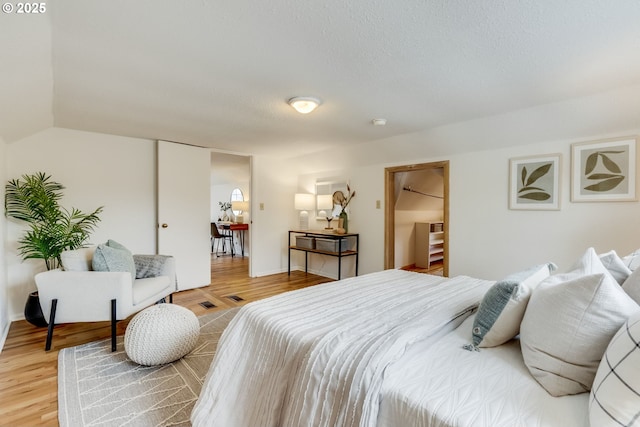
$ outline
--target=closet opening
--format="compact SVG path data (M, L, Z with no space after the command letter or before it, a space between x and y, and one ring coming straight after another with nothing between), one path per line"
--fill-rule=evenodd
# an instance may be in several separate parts
M384 265L385 269L400 268L414 269L427 271L440 268L442 276L448 276L449 272L449 161L436 162L392 167L385 169L385 255Z

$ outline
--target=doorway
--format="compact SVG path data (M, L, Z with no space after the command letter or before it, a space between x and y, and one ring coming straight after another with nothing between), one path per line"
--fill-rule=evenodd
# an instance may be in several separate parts
M408 239L405 235L401 236L396 231L396 205L402 192L416 193L429 197L441 198L442 206L442 227L444 236L443 251L443 275L448 278L449 270L449 161L436 162L392 167L385 169L385 250L384 269L390 269L397 268L396 263L396 246L399 238ZM402 185L400 177L419 172L425 172L424 176L428 177L430 172L441 177L441 183L437 183L441 188L441 192L427 191L422 191L410 185ZM425 182L421 187L427 187L429 183Z
M211 172L210 187L211 199L210 213L212 226L214 222L222 232L233 235L233 253L230 244L212 246L211 263L223 260L217 255L228 255L236 261L237 266L244 266L247 276L251 276L251 264L250 260L252 227L251 226L251 156L214 151L211 151ZM221 251L219 246L223 247L224 251ZM247 229L241 229L240 225Z

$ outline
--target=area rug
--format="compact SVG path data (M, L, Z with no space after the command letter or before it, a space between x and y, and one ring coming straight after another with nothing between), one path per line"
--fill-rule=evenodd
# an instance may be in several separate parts
M151 367L142 366L129 360L124 350L123 337L118 335L117 352L111 352L110 338L104 340L64 349L59 352L58 369L58 414L60 426L190 426L190 415L199 394L222 332L239 309L235 308L216 312L200 317L201 333L195 349L182 359L166 365Z

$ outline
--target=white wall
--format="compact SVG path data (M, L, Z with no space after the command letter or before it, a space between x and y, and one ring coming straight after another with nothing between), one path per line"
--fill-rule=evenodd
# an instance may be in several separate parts
M450 161L450 275L462 274L496 280L508 274L538 263L553 261L563 270L568 269L587 247L594 246L599 253L613 249L623 255L640 247L640 227L635 226L640 216L640 204L636 202L596 203L569 203L569 143L584 141L580 139L536 144L491 151L483 151L447 157ZM556 153L563 153L561 211L516 211L508 209L508 160L512 157ZM381 270L384 265L384 211L375 209L375 200L384 200L383 170L392 164L352 168L348 172L352 188L358 193L351 203L350 231L361 233L360 274ZM334 278L334 264L328 261L315 269L320 274ZM443 160L423 158L418 163ZM407 160L407 164L418 162L416 158ZM335 170L327 173L335 176Z
M359 244L358 264L358 275L382 269L378 265L379 247L383 249L384 234L383 229L362 231L369 224L384 220L382 205L380 209L375 209L375 200L384 200L384 176L367 175L368 168L361 168L357 174L350 170L329 170L315 173L298 175L297 187L294 192L309 193L315 193L316 182L343 182L348 183L351 189L356 191L356 195L349 204L349 233L361 233ZM338 275L338 258L329 256L310 254L308 258L308 272L336 279ZM342 278L350 277L355 275L355 257L344 257L342 261ZM304 252L292 251L292 269L304 270L305 256ZM310 211L309 216L309 229L323 229L327 224L326 219L315 217L315 211ZM298 229L298 211L293 210L294 218L290 229ZM365 210L365 200L371 201ZM335 220L331 223L333 228L337 227ZM294 200L294 194L290 194L290 200ZM290 161L290 165L298 163Z
M621 256L640 247L640 228L635 226L640 214L639 202L571 203L569 190L570 178L570 143L584 141L580 139L544 143L489 152L471 153L454 157L451 164L451 199L450 222L451 274L465 274L497 279L509 273L534 264L549 261L556 262L562 271L568 269L587 247L592 246L600 253L614 248ZM561 193L561 211L517 211L507 209L508 185L508 158L551 153L562 152Z
M640 216L639 202L597 203L573 203L569 202L570 144L603 138L640 134L640 86L589 97L446 126L416 135L404 135L393 140L378 141L351 148L346 147L340 157L328 152L292 159L291 164L301 165L299 181L341 175L348 179L358 194L351 203L350 231L361 233L360 274L380 270L384 267L384 209L375 209L375 200L384 200L384 168L392 166L450 160L450 275L465 274L490 279L499 279L505 275L536 263L551 261L556 262L562 271L568 269L589 245L601 252L612 248L623 254L640 247L640 227L635 226ZM508 160L513 157L554 153L563 153L561 211L512 211L507 208ZM447 154L431 149L431 142L437 142ZM456 152L462 147L473 147L467 152ZM529 145L513 146L526 140Z
M252 250L251 255L252 276L254 277L283 272L287 270L287 231L293 227L297 220L297 213L294 209L294 195L296 191L296 176L295 171L287 162L280 159L263 156L254 156L252 165L251 216L251 224L250 229Z
M0 351L2 350L10 325L8 312L9 312L7 277L7 265L5 256L5 247L6 219L4 213L4 203L3 205L3 213L0 217L0 242L3 242L0 245ZM0 178L3 184L6 180L6 168L7 166L6 145L4 141L0 136ZM4 199L5 185L0 186L0 195L3 201Z
M90 241L97 244L111 238L122 243L135 253L156 253L156 197L155 176L156 172L154 141L122 137L57 128L50 128L46 130L7 145L6 153L8 160L6 179L18 178L24 174L42 171L52 175L53 179L65 185L63 206L69 208L74 207L86 212L91 211L100 206L104 206L100 222ZM29 292L35 290L34 273L45 270L42 260L21 261L16 252L16 241L22 233L23 225L10 219L7 228L7 255L9 315L12 320L23 318L24 303Z

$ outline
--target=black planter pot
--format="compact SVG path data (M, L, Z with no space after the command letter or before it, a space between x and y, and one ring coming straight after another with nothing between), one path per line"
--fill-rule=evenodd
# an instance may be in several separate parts
M47 327L48 324L43 314L40 304L39 300L38 291L29 294L25 307L24 311L25 319L30 323L35 326L40 327Z

